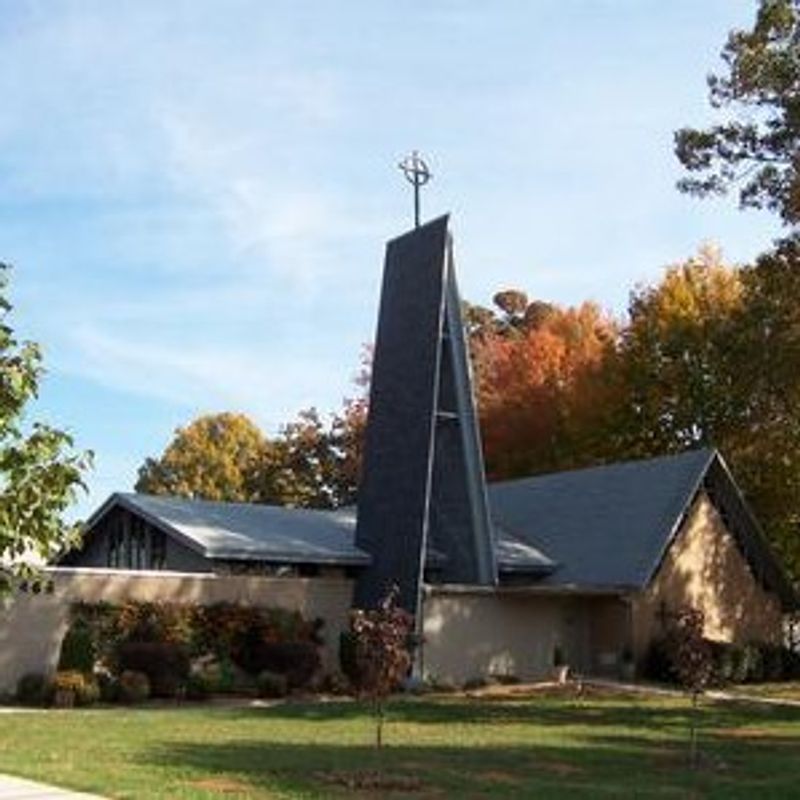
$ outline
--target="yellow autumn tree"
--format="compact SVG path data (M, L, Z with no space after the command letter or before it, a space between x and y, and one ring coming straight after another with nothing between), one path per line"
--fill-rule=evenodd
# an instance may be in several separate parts
M140 469L135 489L140 492L217 500L246 502L254 499L253 475L265 458L268 446L267 441L257 426L244 414L225 412L200 417L184 427L177 429L173 439L159 458L148 458Z

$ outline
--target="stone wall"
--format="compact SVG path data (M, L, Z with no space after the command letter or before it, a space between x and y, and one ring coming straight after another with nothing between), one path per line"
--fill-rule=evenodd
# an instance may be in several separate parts
M69 607L76 602L100 602L121 603L128 600L168 602L207 605L223 602L265 607L279 607L296 610L309 619L320 617L325 619L323 659L328 668L336 667L339 633L346 627L353 589L352 580L332 578L275 578L98 569L58 568L48 571L53 581L53 593L39 595L17 594L6 608L0 608L0 692L13 691L20 676L28 672L50 673L56 668L61 641L68 625Z

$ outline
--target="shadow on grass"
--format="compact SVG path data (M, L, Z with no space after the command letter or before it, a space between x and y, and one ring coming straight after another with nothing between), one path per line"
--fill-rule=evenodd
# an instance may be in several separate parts
M662 731L685 727L688 721L689 701L672 701L668 704L655 704L651 701L637 703L636 698L607 700L560 700L545 703L539 700L504 702L458 698L432 701L424 698L398 698L388 704L387 713L390 720L422 725L464 724L485 725L587 726L592 727L637 727ZM703 727L726 727L757 724L800 724L800 709L704 700L701 705ZM328 703L287 703L261 709L238 709L220 712L233 718L259 716L290 721L326 721L359 719L369 715L369 705L356 702Z
M292 734L295 742L281 741L281 721L344 723L368 717L361 704L289 704L265 709L222 712L226 718L277 723L265 726L263 739L245 738L224 742L172 742L149 746L141 755L149 767L182 767L218 780L242 781L266 791L281 791L306 797L334 797L346 794L369 797L445 797L648 798L652 797L745 798L791 797L800 783L800 714L791 709L755 708L715 704L704 708L702 722L702 769L693 773L687 767L685 707L637 706L606 702L566 704L470 702L462 699L450 702L402 701L391 704L387 733L392 744L379 753L367 742L351 742L314 741L314 724ZM421 788L414 792L359 794L348 782L351 777L379 769L396 776L420 778ZM425 731L434 738L426 745L407 725L441 725L441 731ZM511 723L524 726L507 745L493 740ZM465 738L464 726L483 726L486 736ZM371 729L366 725L356 730L368 737Z
M263 743L249 740L217 744L180 743L155 747L146 755L148 766L181 767L246 790L249 785L268 792L277 790L306 797L331 797L358 792L358 776L377 771L389 777L419 779L419 789L409 794L425 797L496 798L542 797L551 798L631 798L692 797L713 798L792 797L800 776L796 763L777 771L772 760L762 765L752 753L717 748L705 754L700 771L692 772L686 768L686 748L673 742L649 742L626 738L595 741L574 746L537 744L526 747L389 746L379 754L370 746ZM208 782L199 777L197 786ZM407 796L402 793L378 796Z
M313 797L332 797L358 789L357 776L377 772L392 777L413 778L421 781L415 795L471 798L494 797L626 797L632 771L641 771L643 755L672 765L681 759L681 754L665 748L616 747L612 756L598 748L522 747L388 746L380 753L370 746L263 743L254 740L223 744L172 744L154 748L147 756L149 766L180 767L204 771L215 777L252 785L265 790L278 790ZM671 780L676 797L683 796L690 783L689 776L673 774ZM651 792L641 786L641 797L669 796L660 791ZM355 778L355 786L341 786Z

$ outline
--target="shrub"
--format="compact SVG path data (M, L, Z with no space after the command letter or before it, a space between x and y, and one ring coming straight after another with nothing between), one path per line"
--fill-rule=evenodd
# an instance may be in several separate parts
M24 705L29 705L38 706L45 705L49 698L50 683L42 673L27 673L20 678L17 684L15 697L18 702Z
M129 703L138 703L147 699L150 695L150 683L148 677L145 673L131 670L126 670L120 675L119 682L119 694L121 701Z
M212 692L228 693L233 691L236 687L235 667L229 658L223 658L218 661L210 665L203 674L208 683L209 689Z
M744 650L746 665L746 682L761 682L764 678L764 664L762 656L762 652L758 645L750 643L744 646Z
M94 678L76 670L63 670L57 672L50 683L50 690L54 699L59 703L59 696L64 705L90 706L97 702L100 697L100 691L97 682Z
M258 674L257 683L257 688L259 697L266 698L280 698L285 697L288 693L289 687L286 675L275 673L268 670L265 670Z
M359 680L357 650L357 641L355 635L349 630L341 633L339 640L339 663L341 671L348 679L352 684L358 684Z
M800 679L800 653L788 647L782 648L783 675L786 680L796 680Z
M327 674L322 682L322 690L334 695L346 695L351 693L352 689L351 682L345 674L339 671L334 671Z
M144 673L148 678L152 695L156 697L175 697L185 684L189 674L190 664L186 649L181 645L168 642L125 642L118 647L117 660L120 671L131 671Z
M489 684L486 678L482 676L476 676L468 679L464 682L463 687L464 691L474 691L484 688Z
M162 603L127 602L121 605L77 603L71 607L72 623L62 644L61 667L90 672L96 664L107 665L115 676L129 670L147 674L154 696L173 696L186 686L189 674L189 655L199 661L210 661L215 664L204 677L206 691L253 690L257 675L264 669L286 675L290 688L308 687L318 670L320 661L317 646L321 641L322 619L307 620L297 611L248 607L225 603L209 606L197 606ZM109 699L117 687L104 680L101 690ZM196 681L193 689L200 691Z
M58 666L59 671L76 670L83 673L91 673L94 667L96 658L96 649L92 630L84 620L78 618L69 627L62 641Z
M709 641L708 644L711 652L713 668L712 673L711 683L716 686L724 686L730 683L733 679L734 665L732 646L728 643L716 641Z
M784 669L782 648L778 646L766 644L761 647L761 658L763 666L763 679L767 681L778 681L782 679L784 675Z
M188 700L206 700L213 690L205 676L198 673L191 673L187 679L185 686L185 695Z
M141 602L132 601L124 604L116 609L114 625L114 634L119 641L186 643L190 639L195 609L191 606L171 603Z
M316 644L321 643L321 630L323 623L321 619L306 621L299 612L280 608L255 608L226 603L220 603L213 606L195 608L192 623L192 648L195 653L213 653L229 655L246 671L255 675L260 671L256 664L257 656L253 657L249 649L263 642L308 642Z
M115 702L120 699L119 680L109 672L103 671L94 674L99 694L99 699L104 702Z
M71 670L65 671L57 672L51 681L50 686L52 703L58 707L71 707L77 704L77 698L79 691L83 685L83 674L77 671Z
M655 681L669 683L673 683L677 682L677 677L675 673L670 655L668 641L664 638L659 638L652 641L647 652L644 663L644 676L649 679Z
M251 645L250 649L249 672L253 674L261 674L264 670L286 676L288 684L291 689L308 687L321 664L317 647L309 642L259 642Z
M733 683L742 683L746 681L749 670L749 666L748 655L744 647L733 645L730 649L730 656L732 664L731 679Z

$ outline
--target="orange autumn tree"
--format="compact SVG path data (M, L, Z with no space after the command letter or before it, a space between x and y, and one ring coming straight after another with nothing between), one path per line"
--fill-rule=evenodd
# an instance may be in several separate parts
M523 292L505 291L494 296L500 312L487 316L487 309L467 308L466 320L480 320L469 328L487 473L491 479L502 479L587 465L603 459L604 425L618 392L614 378L615 343L618 337L618 324L594 303L587 302L575 307L563 308L539 302L528 302Z

